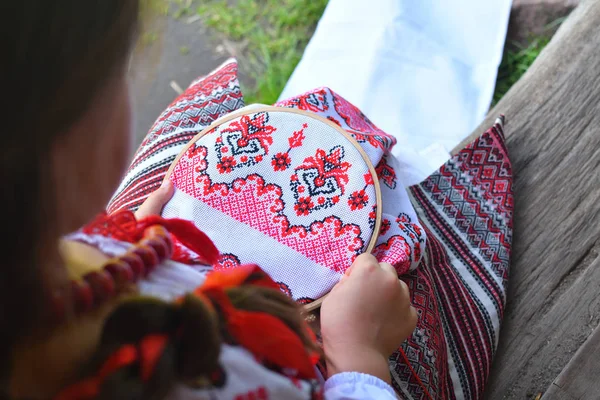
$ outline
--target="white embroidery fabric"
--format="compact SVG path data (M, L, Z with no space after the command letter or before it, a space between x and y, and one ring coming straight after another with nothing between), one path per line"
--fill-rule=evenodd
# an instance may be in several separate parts
M262 110L252 109L224 121L197 137L174 164L170 178L177 190L163 210L163 217L191 220L213 240L222 254L216 269L229 268L248 263L257 264L279 283L281 289L297 301L307 303L328 293L357 256L366 251L372 251L382 261L391 262L404 272L418 264L421 252L419 241L424 235L417 225L414 211L403 188L387 181L386 200L381 204L379 181L374 165L383 162L382 173L391 175L388 154L381 149L359 144L351 133L343 131L332 122L324 122L312 113L294 112L284 108L268 107ZM406 224L409 228L405 236L412 235L412 240L408 240L391 228L390 217L380 222L386 225L378 230L377 207L394 214L395 224Z

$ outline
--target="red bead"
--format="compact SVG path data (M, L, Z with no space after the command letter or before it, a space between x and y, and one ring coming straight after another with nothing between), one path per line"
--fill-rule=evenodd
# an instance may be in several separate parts
M89 284L84 280L79 280L75 281L72 281L72 294L75 305L75 311L78 313L82 313L89 310L93 307L94 303L94 297L93 292Z
M115 284L111 276L108 272L102 270L88 273L84 276L84 280L89 284L92 290L95 299L100 303L115 295L116 291Z
M159 263L159 259L158 255L155 250L151 247L146 245L142 245L133 250L133 252L141 257L144 262L144 266L145 270L144 275L146 275L151 270Z
M132 281L136 280L138 277L142 276L145 271L144 262L142 258L137 254L131 251L120 257L120 260L128 264L130 269L133 276Z
M157 241L161 243L160 246L165 248L165 250L155 248L157 251L161 260L165 259L170 258L173 252L173 245L170 233L161 225L156 225L149 228L145 231L147 239L142 241L141 244L148 243L152 245Z
M164 238L160 237L154 237L143 241L142 244L147 245L153 248L157 254L159 258L159 262L167 258L169 248Z
M167 254L165 258L165 259L169 259L172 257L174 250L174 245L173 240L170 235L168 235L164 237L164 241L167 247Z
M109 261L103 268L110 274L117 285L122 285L128 283L133 282L135 276L130 264L122 259L118 259L113 261Z

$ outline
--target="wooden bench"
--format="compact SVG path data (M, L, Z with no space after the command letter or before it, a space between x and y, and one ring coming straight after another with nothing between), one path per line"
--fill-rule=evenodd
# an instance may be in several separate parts
M514 169L515 208L513 250L507 309L494 365L487 391L486 399L533 399L543 392L543 400L600 399L600 318L600 0L584 0L563 24L551 42L524 76L499 103L466 143L491 126L496 115L505 114L507 142Z

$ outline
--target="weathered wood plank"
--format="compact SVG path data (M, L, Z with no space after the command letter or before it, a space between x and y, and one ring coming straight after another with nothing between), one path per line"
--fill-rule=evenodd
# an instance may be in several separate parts
M600 354L600 324L577 352L573 358L548 389L541 400L561 400L594 399L600 396L598 377L600 377L600 364L598 355Z
M487 119L468 141L490 126L497 114L507 115L507 144L513 161L515 178L515 228L513 244L513 256L507 308L499 346L487 393L489 399L527 399L547 388L600 321L600 304L596 299L600 289L596 246L600 237L600 95L600 0L586 0L575 10L524 77L518 82L491 112ZM594 382L600 393L600 378Z
M516 370L516 378L493 375L495 381L507 386L498 391L490 392L490 398L498 398L525 399L545 390L550 383L569 361L571 357L600 322L600 260L598 256L600 249L600 241L593 248L578 265L576 270L564 278L559 286L551 294L536 316L517 328L519 330L503 333L503 339L510 336L518 344L506 347L514 353L506 352L502 358L499 353L498 360L503 360L504 364L496 363L494 372ZM592 379L596 392L600 393L600 380ZM589 354L591 358L600 362L598 354ZM511 386L510 379L514 379ZM596 368L600 368L599 362ZM580 397L586 399L591 397Z

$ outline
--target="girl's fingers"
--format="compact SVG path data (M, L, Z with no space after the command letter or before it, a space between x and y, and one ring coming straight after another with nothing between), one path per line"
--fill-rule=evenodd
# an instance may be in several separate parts
M396 277L398 277L398 273L397 270L389 263L383 262L379 264L382 269L387 272L394 275Z
M165 180L159 189L152 193L140 207L135 213L136 219L141 219L151 215L160 215L163 207L170 200L173 195L174 191L174 186L170 180Z

